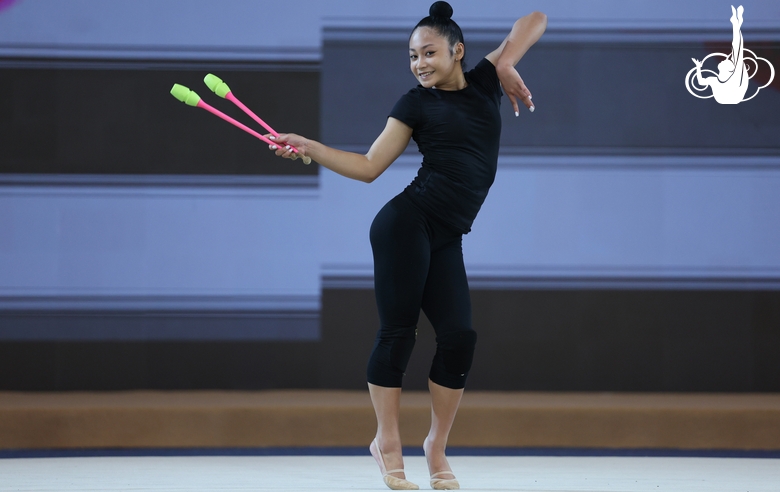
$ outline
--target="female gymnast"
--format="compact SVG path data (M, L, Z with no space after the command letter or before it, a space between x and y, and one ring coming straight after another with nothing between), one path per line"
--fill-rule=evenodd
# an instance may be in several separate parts
M445 457L446 444L472 362L476 333L471 326L471 305L462 251L462 235L468 233L495 177L501 128L499 108L503 88L519 116L518 100L533 112L532 96L514 66L545 31L548 18L537 11L517 20L506 39L467 73L463 71L465 47L460 27L451 19L452 9L447 2L437 1L413 30L409 40L410 69L420 84L401 97L390 113L386 126L365 155L341 151L295 134L280 134L272 148L280 156L292 159L291 145L329 169L346 177L371 183L399 157L413 137L423 155L422 165L412 183L379 211L369 231L374 260L375 289L380 325L367 370L368 387L378 422L377 434L369 449L376 460L387 486L392 489L419 489L405 478L399 424L402 379L415 342L418 318L422 308L435 329L437 348L430 371L428 384L432 400L432 422L423 446L430 473L430 483L433 489L459 489L459 485Z

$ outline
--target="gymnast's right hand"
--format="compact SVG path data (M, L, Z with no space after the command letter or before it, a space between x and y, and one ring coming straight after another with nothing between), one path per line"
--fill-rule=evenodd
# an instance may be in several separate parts
M290 133L288 134L279 134L278 138L271 135L266 135L269 139L280 142L279 144L269 146L270 149L275 151L275 155L285 158L291 159L305 156L308 148L309 140L299 135ZM292 151L290 147L295 147L299 151L297 154Z

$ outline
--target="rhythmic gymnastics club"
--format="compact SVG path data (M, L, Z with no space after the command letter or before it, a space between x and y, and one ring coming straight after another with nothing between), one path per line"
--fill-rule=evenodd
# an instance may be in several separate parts
M204 77L204 82L212 92L223 98L227 99L232 102L253 119L262 126L275 137L278 138L279 134L239 100L234 95L226 83L222 79L210 73ZM290 150L297 154L299 152L297 148L290 146ZM308 164L311 161L306 162L307 157L304 155L304 163Z
M171 94L177 99L187 105L204 109L224 120L243 130L270 145L280 146L279 142L273 141L253 130L209 105L202 100L198 94L186 87L175 83L171 90ZM303 161L305 165L311 163L311 158L307 156L303 156ZM294 154L293 159L298 158L297 154Z

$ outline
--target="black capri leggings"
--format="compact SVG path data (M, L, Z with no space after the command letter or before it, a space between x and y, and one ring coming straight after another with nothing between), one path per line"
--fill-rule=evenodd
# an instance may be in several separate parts
M453 389L463 388L472 363L476 334L471 325L471 303L462 252L462 235L428 218L402 193L391 200L378 213L371 226L370 237L374 258L375 290L380 322L380 326L369 362L367 374L369 383L385 387L400 387L416 338L418 317L422 308L436 332L437 348L428 377L435 383Z

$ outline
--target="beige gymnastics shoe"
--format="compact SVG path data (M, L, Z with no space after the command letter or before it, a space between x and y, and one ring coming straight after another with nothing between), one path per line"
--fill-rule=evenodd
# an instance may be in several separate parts
M432 474L430 478L430 484L432 489L439 490L459 490L459 482L454 478L454 474L450 471L443 471L436 473ZM453 478L449 479L438 478L440 477L438 476L448 474L453 476Z
M370 445L369 450L379 466L380 471L383 475L383 480L388 487L393 490L418 490L419 486L405 479L404 479L390 475L392 473L404 473L403 469L386 470L381 451L375 439Z

